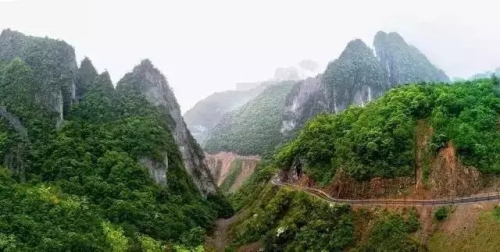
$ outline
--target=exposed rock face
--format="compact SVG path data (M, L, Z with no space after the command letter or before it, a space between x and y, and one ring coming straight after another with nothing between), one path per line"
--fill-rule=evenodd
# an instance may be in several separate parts
M401 36L397 33L386 33L379 30L374 39L374 47L381 64L389 79L390 84L393 86L404 83L427 82L449 82L448 76L441 70L437 68L429 61L425 55L420 52L417 48L407 44Z
M237 174L233 185L229 189L230 192L237 190L251 175L253 173L259 162L260 158L259 156L240 156L234 153L228 152L220 152L216 154L205 154L206 158L206 162L212 174L216 181L217 185L221 185L231 172L232 167L234 170L233 163L237 160L241 160L241 173Z
M149 60L143 60L141 64L135 67L132 72L125 75L118 85L131 86L144 95L150 103L165 110L171 118L173 122L171 129L174 139L179 148L184 164L186 170L201 193L205 195L216 193L216 187L212 177L208 168L204 162L204 155L201 149L188 130L181 115L180 108L175 97L173 92L168 84L167 80L159 70L155 68ZM154 165L151 167L159 167Z
M138 163L146 167L152 179L157 183L161 185L165 185L167 184L168 162L168 157L166 153L164 155L164 161L162 162L157 162L148 157L140 158L138 161Z
M386 76L383 71L373 52L368 46L358 39L350 42L342 53L338 59L329 64L321 80L321 88L326 90L326 96L328 103L328 108L330 112L338 113L346 108L350 105L363 105L381 95L388 87Z
M4 60L9 61L17 57L21 58L24 61L31 67L37 80L41 86L40 91L36 96L37 101L42 105L50 110L58 113L58 117L57 124L61 124L65 114L71 104L75 98L75 87L77 66L74 48L65 42L57 40L27 36L21 33L7 29L0 34L0 60Z
M373 51L360 40L354 40L349 43L338 59L330 63L324 73L314 79L309 79L301 82L294 87L287 98L284 114L283 124L281 131L287 138L297 129L305 124L307 120L322 112L339 113L351 105L363 106L381 95L387 90L399 84L419 82L446 82L450 80L443 71L433 66L425 56L416 48L407 44L399 34L379 32L375 35L374 44L377 56L375 57Z
M318 113L327 111L327 104L325 98L324 90L321 90L321 75L314 78L309 78L298 83L294 86L288 95L284 109L283 119L281 133L287 136L291 132L297 128L297 126L303 125L309 119L313 117Z
M284 118L281 132L287 137L291 132L305 124L307 120L322 112L339 113L350 105L358 105L362 106L381 95L388 87L387 79L377 59L370 48L360 40L353 40L347 46L339 58L328 65L323 75L308 79L298 83L292 90L288 96L284 112Z

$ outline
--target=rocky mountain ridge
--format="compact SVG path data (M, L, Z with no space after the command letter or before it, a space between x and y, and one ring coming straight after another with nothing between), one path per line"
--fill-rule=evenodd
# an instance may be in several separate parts
M252 117L261 114L274 113L273 117L281 117L279 130L269 130L255 131L250 135L246 135L251 142L259 138L272 139L281 139L273 141L278 144L289 138L310 119L321 113L338 113L350 106L364 106L371 101L379 97L392 87L407 83L422 82L449 82L449 79L443 71L437 68L416 48L406 43L398 33L377 32L374 41L374 50L367 46L363 41L356 39L349 42L344 50L337 59L329 63L325 71L317 76L296 81L289 90L283 90L287 94L280 94L279 97L286 96L284 104L275 102L276 107L269 107L270 111L262 111L262 106L257 110L247 109L228 112L224 119L214 126L205 146L209 152L232 151L241 154L264 154L264 149L259 151L250 146L244 147L238 141L234 141L229 133L238 125L235 118L239 118L235 113L244 113L252 118L245 119L247 122L246 127L250 129L255 128L254 122L258 122L262 118ZM235 139L246 134L236 134ZM249 104L258 99L257 95Z
M216 187L212 177L208 168L204 162L204 155L200 147L189 131L182 117L179 105L172 90L163 74L157 69L153 65L150 60L143 60L139 65L134 68L132 72L125 75L117 84L117 89L126 88L132 88L145 96L150 103L164 111L165 113L172 121L170 125L172 134L182 156L185 168L188 173L199 190L206 195L216 193ZM163 165L167 169L168 163Z

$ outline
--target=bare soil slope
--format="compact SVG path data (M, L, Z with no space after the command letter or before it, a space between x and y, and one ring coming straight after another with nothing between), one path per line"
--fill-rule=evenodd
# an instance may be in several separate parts
M241 156L231 152L220 152L216 154L205 154L205 159L208 166L218 186L220 186L227 177L230 172L233 162L238 159L242 161L242 169L241 173L237 176L235 182L230 188L230 192L236 191L250 176L254 171L260 159L260 156Z

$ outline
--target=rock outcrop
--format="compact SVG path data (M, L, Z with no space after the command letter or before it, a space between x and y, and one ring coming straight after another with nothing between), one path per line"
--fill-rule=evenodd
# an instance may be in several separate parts
M406 83L427 82L449 82L448 76L441 70L437 68L428 60L426 56L413 46L406 43L402 37L396 32L387 33L380 31L375 35L374 42L374 48L382 66L388 77L390 84L393 86Z
M57 124L60 125L71 104L75 98L75 89L77 65L74 48L65 42L53 39L28 36L18 32L7 29L0 34L0 60L9 61L18 57L28 64L33 71L40 86L39 92L36 96L38 102L46 108L58 114Z
M330 63L322 75L299 82L290 93L287 98L281 131L286 137L306 123L311 118L320 113L326 112L333 113L337 113L342 111L350 105L358 105L362 106L381 95L384 91L388 89L388 82L386 76L373 52L368 46L358 39L350 42L337 60Z
M398 33L377 32L374 41L375 53L365 44L360 40L354 40L349 43L338 59L330 63L324 73L316 78L303 81L293 88L288 97L284 111L283 125L281 131L286 137L292 136L294 131L302 126L309 119L320 113L326 112L331 113L339 113L351 105L363 106L389 89L400 84L422 82L448 82L449 78L443 71L437 68L416 48L406 43Z
M204 154L203 152L187 128L185 123L181 115L181 111L173 92L166 79L160 71L154 67L149 60L143 60L140 64L134 68L132 72L125 75L117 84L117 88L124 87L129 87L145 96L148 102L162 110L171 120L171 132L182 156L184 165L187 172L191 177L195 185L202 194L207 195L216 193L216 187L212 177L208 168L204 162ZM159 167L156 165L151 165L151 167Z
M309 119L313 117L318 113L327 111L328 102L324 98L326 94L321 88L321 74L316 77L297 82L290 92L287 97L284 109L282 126L280 132L286 136L292 135L290 133L297 129L297 126L302 125Z
M388 87L387 79L377 59L374 55L372 50L364 43L358 39L350 42L337 60L330 63L322 77L321 82L321 89L325 90L328 110L335 113L341 112L350 105L359 105L364 106L365 104L381 95Z

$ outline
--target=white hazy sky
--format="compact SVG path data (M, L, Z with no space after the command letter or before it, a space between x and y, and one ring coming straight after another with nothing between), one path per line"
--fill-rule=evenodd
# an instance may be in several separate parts
M184 112L191 107L200 99L216 91L232 89L236 82L265 80L272 77L275 68L294 65L302 59L312 59L324 66L336 58L351 39L360 38L371 46L374 34L379 30L397 31L410 43L417 47L450 76L468 77L474 73L489 70L500 66L500 43L498 2L482 0L468 1L421 0L417 1L367 0L336 1L330 0L253 0L249 1L227 0L181 0L175 1L125 0L0 0L0 29L11 28L27 34L63 39L75 47L78 59L88 56L99 70L108 69L115 83L128 71L142 59L149 58L167 77L177 96Z

